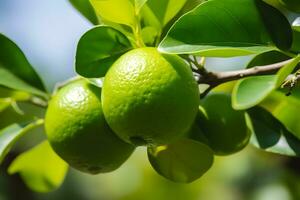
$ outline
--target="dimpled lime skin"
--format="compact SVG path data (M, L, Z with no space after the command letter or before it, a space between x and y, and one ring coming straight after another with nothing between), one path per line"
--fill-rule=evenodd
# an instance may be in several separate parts
M46 132L50 143L56 153L73 167L81 171L93 174L108 172L115 170L123 163L124 163L134 150L133 146L120 140L109 127L105 120L102 109L100 98L101 89L88 83L86 80L81 80L70 84L59 90L57 94L52 99L46 112L45 123Z
M199 102L199 90L190 68L180 57L173 55L166 55L160 54L155 48L148 47L133 50L125 54L118 59L109 70L104 79L102 95L102 104L105 117L109 125L120 138L135 145L150 145L167 144L186 133L191 126L196 115Z

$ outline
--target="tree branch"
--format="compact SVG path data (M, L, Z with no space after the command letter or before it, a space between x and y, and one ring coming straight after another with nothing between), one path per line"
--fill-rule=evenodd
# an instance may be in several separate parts
M256 66L252 68L240 70L225 72L209 72L205 75L201 75L198 81L199 84L206 84L214 86L216 86L223 83L240 79L246 77L262 75L268 75L276 73L277 71L287 64L293 60L294 59L291 59L277 63L263 66Z
M284 66L292 61L294 59L290 59L288 60L273 64L261 66L256 66L252 68L240 70L225 72L213 72L201 73L197 80L198 84L207 84L209 85L208 89L201 94L200 98L204 98L212 89L221 84L224 83L231 81L238 80L242 78L253 76L264 75L270 75L275 73L279 70Z

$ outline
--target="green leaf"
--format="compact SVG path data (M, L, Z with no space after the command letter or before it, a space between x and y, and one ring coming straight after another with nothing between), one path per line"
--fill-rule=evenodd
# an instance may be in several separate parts
M154 44L155 40L159 35L159 34L156 28L155 28L151 26L147 26L142 29L141 33L144 43L150 45L148 46L152 46Z
M11 148L16 142L19 139L29 130L38 126L42 124L43 121L39 120L37 121L20 124L13 124L1 130L0 131L0 163L2 162L4 158L7 154Z
M103 78L88 78L87 80L92 84L100 88L102 88L103 84Z
M23 53L17 45L8 38L2 34L0 32L0 68L8 71L25 82L34 87L43 91L45 91L45 88L40 78L28 61Z
M288 130L299 139L300 139L300 127L299 118L300 98L300 94L299 87L298 87L293 90L291 95L287 96L285 95L284 91L276 91L271 94L261 105L262 106L272 113L272 115L280 121L287 129Z
M148 0L134 0L135 6L136 14L140 14L138 13L140 12L142 8Z
M137 23L135 15L135 8L131 0L90 0L90 1L96 12L101 18L110 22L127 25L133 28L135 28L136 23Z
M106 73L109 68L114 62L118 58L127 51L132 48L129 40L120 32L115 29L108 26L97 26L86 32L82 37L81 37L77 47L75 66L76 66L76 72L82 76L90 78L103 77Z
M48 98L48 95L44 92L32 86L23 80L19 77L18 77L9 70L5 68L2 68L1 63L0 65L0 77L1 77L0 81L0 85L2 85L10 88L13 89L22 91L37 95L46 98Z
M11 102L6 99L4 99L0 98L0 112L1 112L7 108L11 103Z
M260 103L269 95L281 85L289 74L295 69L300 60L300 55L280 69L277 75L270 75L250 77L240 80L235 86L233 90L232 97L232 103L234 108L240 110L247 109L256 105Z
M289 59L290 59L290 57L278 51L270 51L255 55L251 61L247 64L247 68L251 68L254 67L267 65L280 62L285 61Z
M253 133L250 142L256 147L264 150L270 152L291 156L300 156L300 141L294 136L274 117L273 117L271 113L260 107L254 107L247 111L249 115L248 121L249 127Z
M161 28L163 28L183 7L187 1L188 0L148 0L147 3L148 6L152 11L158 20L161 24Z
M65 162L54 153L47 141L46 141L20 155L13 161L8 170L9 174L13 174L18 173L20 174L23 180L28 187L37 192L49 192L59 187L62 183L67 172L68 166Z
M254 0L245 0L241 1L231 0L213 0L203 3L193 10L180 18L173 26L159 46L160 51L173 54L196 54L204 56L221 57L239 56L264 52L276 49L274 42L279 48L286 49L290 48L291 42L292 34L290 25L286 18L279 11L262 1Z
M300 17L298 17L294 20L292 28L293 30L293 41L291 49L291 51L298 53L300 53Z
M24 91L41 96L47 97L43 83L38 75L27 60L25 56L18 46L5 36L0 33L0 77L1 77L0 81L0 85L2 85L14 89Z
M94 25L99 24L99 22L96 13L95 13L93 8L89 1L90 0L69 0L69 1L74 7L75 8Z
M232 104L235 109L240 110L247 109L254 106L258 104L262 101L275 89L276 81L276 76L274 75L268 75L266 76L259 76L246 78L239 81L238 82L235 86L233 90L232 97Z
M175 182L179 182L188 183L194 181L202 176L212 166L214 157L211 149L206 145L197 141L189 139L182 139L174 143L162 146L154 147L148 147L148 158L152 166L159 174L168 179Z
M183 14L190 11L202 3L203 3L208 0L187 0L186 3L182 9L183 10L179 13L181 14L181 13Z
M277 9L264 2L261 0L251 0L256 2L257 7L259 10L262 20L268 31L270 36L272 39L274 44L280 49L284 50L288 50L291 48L293 35L292 32L292 28L287 18Z

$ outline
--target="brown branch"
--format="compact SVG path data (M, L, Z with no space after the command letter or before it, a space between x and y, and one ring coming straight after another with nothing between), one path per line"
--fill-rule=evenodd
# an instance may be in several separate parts
M294 59L291 59L277 63L263 66L256 66L252 68L240 70L225 72L210 72L205 75L203 75L199 78L198 83L201 84L206 84L214 86L216 86L223 83L236 80L247 77L253 76L274 74L275 73L284 66L292 61Z
M198 79L198 84L208 84L209 88L201 94L200 98L204 98L212 89L221 84L224 83L231 81L238 80L242 78L253 76L264 75L270 75L275 73L279 70L284 66L292 61L294 59L290 59L288 60L273 64L261 66L256 66L252 68L240 70L225 72L208 72L205 74L200 74L200 76Z

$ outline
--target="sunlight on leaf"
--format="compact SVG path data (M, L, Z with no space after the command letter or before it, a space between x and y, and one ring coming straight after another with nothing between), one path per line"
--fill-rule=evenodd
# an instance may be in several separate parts
M133 28L135 28L136 23L135 12L135 8L131 1L129 0L90 0L91 3L94 8L99 16L104 19L111 22L127 25Z
M66 173L68 169L68 166L61 158L57 156L51 148L48 142L46 140L37 146L21 154L13 161L8 170L9 174L19 173L27 186L33 190L37 192L49 192L59 187L62 183L65 177Z
M183 7L187 1L188 0L148 0L147 4L157 18L160 22L162 27L166 25Z
M204 56L219 57L226 57L248 55L268 51L276 48L275 46L286 49L290 47L291 43L292 34L290 25L286 18L277 10L262 1L248 0L239 1L233 0L211 0L202 4L177 20L159 46L159 50L166 53L179 54L196 54Z

